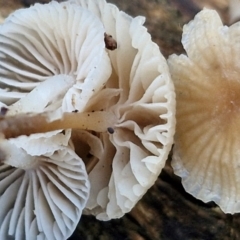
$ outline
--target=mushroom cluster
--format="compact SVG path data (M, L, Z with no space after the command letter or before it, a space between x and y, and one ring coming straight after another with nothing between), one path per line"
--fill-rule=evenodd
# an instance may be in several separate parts
M176 116L177 122L172 165L176 174L182 178L183 185L187 191L197 198L205 202L213 201L218 204L225 213L232 213L240 212L240 189L238 185L240 181L240 154L239 150L240 142L239 138L240 126L240 82L239 78L240 68L239 58L240 54L240 21L229 27L223 25L219 16L216 11L204 9L191 22L184 26L183 33L182 42L187 54L178 56L174 55L170 56L168 63L175 86L177 106Z
M82 212L95 215L98 219L107 220L120 217L131 210L136 203L155 182L165 163L172 145L175 128L175 93L166 61L143 25L144 17L132 18L104 0L71 0L61 3L53 2L43 5L37 4L27 9L18 10L8 17L0 27L0 106L3 112L0 123L0 131L7 137L0 142L0 202L3 209L0 214L0 239L7 239L13 237L20 239L65 239L70 236L79 220Z

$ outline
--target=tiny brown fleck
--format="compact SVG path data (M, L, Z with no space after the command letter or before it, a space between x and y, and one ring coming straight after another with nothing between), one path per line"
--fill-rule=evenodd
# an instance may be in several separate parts
M105 45L108 50L115 50L117 47L117 43L115 39L110 35L106 33L104 33L104 39Z

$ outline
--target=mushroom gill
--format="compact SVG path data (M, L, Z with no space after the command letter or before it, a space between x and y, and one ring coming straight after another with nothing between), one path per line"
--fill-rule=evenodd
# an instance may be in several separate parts
M239 60L240 52L239 38L240 40L240 24L239 22L229 27L223 25L216 11L204 9L197 15L193 21L184 26L183 33L182 42L187 54L178 56L174 55L170 56L168 61L172 77L175 85L177 106L176 118L177 122L172 164L175 173L181 177L184 188L195 197L205 202L213 201L218 204L225 213L232 213L240 212L240 190L238 184L240 180L240 154L239 150L240 142L239 138L240 128L240 82L239 78L240 68Z
M15 103L19 107L17 101L26 96L25 107L28 112L31 104L30 112L40 112L60 109L64 112L70 112L76 110L81 111L90 97L104 85L111 73L111 66L105 48L104 35L105 31L103 25L95 15L76 4L70 4L69 2L59 3L53 1L49 4L42 5L38 3L27 9L21 9L10 15L0 27L0 86L1 88L0 101L8 105ZM19 112L23 112L22 108Z
M84 164L75 153L73 150L66 146L65 137L57 136L53 132L43 135L36 135L31 139L25 136L20 137L20 139L2 140L0 147L1 154L0 171L0 203L2 207L0 214L0 239L24 239L28 240L37 239L67 239L73 232L81 216L89 194L89 184Z
M65 147L70 151L74 148L79 157L79 161L84 161L86 169L89 171L90 193L84 212L95 215L98 219L107 220L120 217L131 210L138 201L155 182L165 163L172 145L175 128L175 95L173 86L166 61L143 26L144 18L140 17L132 18L104 0L71 0L59 4L55 2L44 5L37 4L27 10L18 11L8 18L0 29L0 85L1 89L0 100L3 106L9 109L0 124L4 134L8 137L34 133L28 137L24 136L8 140L17 147L36 155L34 146L36 137L41 136L47 139L54 133L57 140L60 135L66 143ZM15 166L16 161L8 158L4 163ZM112 47L106 40L111 35L114 43ZM94 121L101 124L89 127ZM20 126L21 132L16 132L16 126ZM11 121L17 124L11 128ZM47 148L48 144L41 141L43 145ZM25 164L17 163L21 165L26 169ZM61 149L61 141L57 144ZM33 167L40 165L33 163Z
M175 95L167 64L157 45L152 42L147 30L143 25L145 19L141 17L133 18L118 9L114 5L106 3L105 0L71 0L72 4L78 4L95 14L103 24L106 32L112 35L118 45L114 51L107 51L112 67L111 75L103 88L91 97L85 107L85 111L104 111L112 113L117 119L116 123L108 127L109 131L101 132L79 130L73 131L72 140L75 147L88 168L88 164L95 162L96 166L90 167L89 181L91 185L90 196L84 213L96 215L97 219L106 220L120 217L131 210L138 201L155 182L165 163L172 145L175 128ZM86 146L87 152L81 150L79 146L84 142Z
M229 20L230 24L232 24L240 20L239 9L240 5L240 1L238 0L229 0L229 5L228 9L229 13Z
M0 216L0 239L66 239L71 235L79 221L89 195L90 188L85 166L81 158L75 154L73 146L69 141L71 134L71 130L62 131L62 128L69 128L83 110L90 97L104 85L111 73L110 61L105 50L104 34L105 30L101 22L90 12L76 4L51 2L50 4L43 5L37 4L27 9L19 10L10 15L0 26L0 106L7 110L2 123L6 130L15 137L22 134L39 133L7 140L1 140L0 147L1 154L0 171L0 201L2 209ZM17 124L20 124L23 131L18 134ZM75 110L79 111L74 119L71 112ZM38 118L30 119L40 115L44 119ZM96 121L93 116L90 121ZM28 129L30 123L33 129ZM51 127L41 131L46 126ZM7 120L10 124L5 126ZM78 125L84 125L78 121ZM105 114L104 119L109 115ZM48 125L50 121L52 125Z

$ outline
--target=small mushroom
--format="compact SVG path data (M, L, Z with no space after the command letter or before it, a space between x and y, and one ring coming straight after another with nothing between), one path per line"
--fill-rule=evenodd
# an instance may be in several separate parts
M107 49L112 68L111 76L100 91L96 92L86 105L85 111L89 112L102 110L114 114L117 119L115 123L108 126L108 131L102 132L79 130L73 131L72 138L76 151L86 164L87 169L91 169L89 176L91 185L90 196L84 213L96 215L97 219L106 220L120 217L131 210L153 184L164 166L173 142L173 136L175 129L175 97L174 88L169 73L168 67L164 58L161 54L157 45L152 42L151 38L143 24L145 19L141 17L133 18L118 9L113 5L107 3L103 0L72 0L71 3L80 5L95 14L103 24L107 34L111 35L117 44L117 48L113 51ZM82 146L85 146L83 151Z
M26 124L30 124L34 130L29 133L39 133L7 140L0 140L0 202L1 206L0 221L0 239L66 239L71 235L79 221L89 195L89 183L86 169L80 157L76 155L70 142L71 129L62 133L62 129L73 127L71 114L76 114L75 123L79 115L71 112L77 109L80 115L90 97L104 85L111 73L110 61L105 50L104 36L105 30L99 19L85 9L75 4L51 2L50 4L43 5L37 4L27 9L18 10L8 17L0 27L0 108L9 110L0 119L4 121L13 121L11 126L7 127L7 131L15 137L22 134L28 135ZM46 129L40 132L40 128L63 118L63 125L53 124L54 128ZM38 118L32 121L28 119L36 115L47 116L47 123ZM17 126L22 123L23 131L17 134L18 130ZM92 125L93 118L89 117L87 122ZM21 120L27 114L27 120ZM64 114L69 114L65 120ZM110 116L105 114L105 118Z
M89 194L89 183L84 164L81 160L70 147L66 146L65 136L51 132L46 135L35 134L31 139L24 136L14 139L1 141L0 149L1 155L0 170L0 203L1 207L0 218L0 239L67 239L73 232L80 218Z
M240 32L240 21L229 27L223 25L219 16L216 11L206 9L197 14L193 21L184 26L183 31L182 43L186 51L187 55L182 55L178 56L174 55L170 56L169 63L170 71L175 85L177 108L176 116L177 122L172 164L175 173L181 177L184 188L195 197L205 202L213 201L218 204L225 213L232 213L240 212L240 193L239 189L240 173L240 154L239 150L240 112L240 83L239 79L240 69L239 59L240 53L240 46L239 42Z

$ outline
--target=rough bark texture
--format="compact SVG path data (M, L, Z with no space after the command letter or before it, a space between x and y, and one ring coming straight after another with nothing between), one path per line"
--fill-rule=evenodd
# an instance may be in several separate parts
M75 232L68 240L109 240L113 239L118 240L130 239L135 240L177 240L181 239L188 240L228 240L240 239L240 214L231 215L225 214L213 203L205 204L186 193L181 185L180 179L174 175L170 166L171 157L169 157L168 163L159 177L156 183L131 212L120 219L106 222L101 222L90 216L83 216ZM133 16L140 15L146 16L146 25L154 41L159 45L162 52L166 57L173 53L182 53L183 49L180 43L183 25L194 17L195 14L206 4L210 7L217 9L221 15L224 23L228 22L227 10L228 6L228 0L141 0L109 0L118 6L122 10ZM26 6L35 2L34 0L24 0L20 1L8 0L0 0L0 17L6 17L10 11L19 8L21 4ZM47 0L37 1L40 2L47 2Z
M101 222L96 220L90 216L83 216L75 232L69 240L110 240L112 239L123 240L178 240L182 239L187 240L229 240L240 239L239 229L240 225L240 215L229 215L223 214L217 206L213 203L205 204L197 200L185 192L180 183L179 178L173 175L171 168L168 164L153 187L148 192L132 211L119 220L112 220L108 222Z

